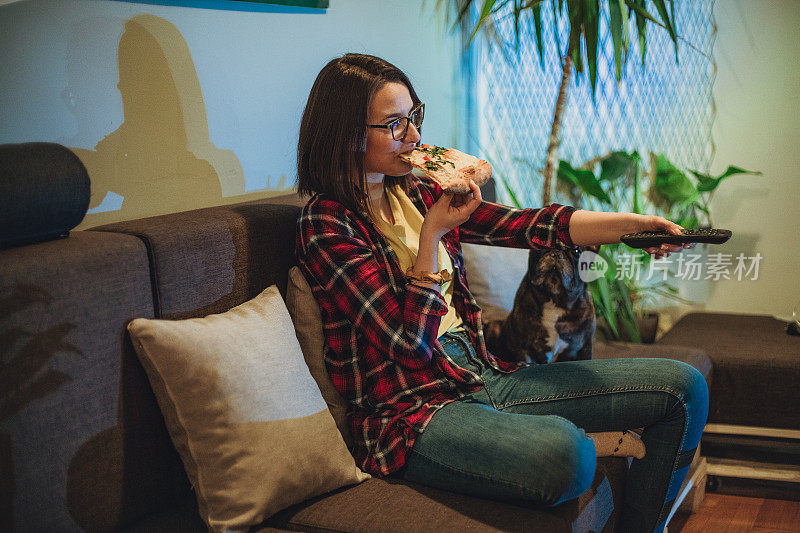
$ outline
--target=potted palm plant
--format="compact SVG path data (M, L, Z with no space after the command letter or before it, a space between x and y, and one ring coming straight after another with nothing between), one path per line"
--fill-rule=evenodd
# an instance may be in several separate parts
M551 0L554 28L562 17L567 17L569 30L565 50L555 32L562 73L548 143L544 169L532 168L543 173L542 205L549 205L555 176L564 183L570 183L585 196L612 208L611 199L599 183L613 173L621 172L635 160L638 169L638 153L626 159L617 154L595 161L591 169L574 169L566 162L558 158L561 125L573 69L580 75L588 75L593 99L595 98L599 28L601 17L599 0ZM513 16L516 50L520 45L520 21L529 16L533 23L536 47L540 63L543 67L542 8L543 0L437 0L437 9L444 12L448 22L455 13L454 29L459 26L468 28L467 48L479 33L483 33L491 42L499 44L505 53L506 48L496 29L500 17ZM674 3L663 0L653 0L660 21L646 9L646 0L609 0L609 32L612 37L616 80L621 81L628 56L630 19L634 18L642 64L645 65L647 24L652 23L669 33L678 59L678 36L675 28ZM598 316L602 319L608 318L605 334L608 338L641 341L634 305L643 292L628 286L627 281L616 279L613 268L605 277L598 279L591 288ZM684 208L686 215L708 207L697 202L685 202L668 192L664 198L671 207ZM600 250L600 256L612 266L615 246ZM592 171L597 164L602 164L607 173L599 178ZM638 209L638 191L634 191L632 211ZM504 183L512 201L520 207L512 190ZM477 20L471 25L473 11L477 11ZM672 294L673 288L655 288ZM585 70L581 44L586 51Z
M597 60L600 17L600 0L549 0L553 7L553 25L557 28L559 19L566 16L569 24L569 33L564 54L556 31L555 37L562 68L562 73L552 122L543 174L542 204L547 205L550 201L553 178L557 170L561 125L574 65L578 75L588 75L594 100L597 81ZM446 21L455 13L454 29L459 25L466 25L471 18L472 10L480 5L478 18L471 29L466 45L470 46L476 35L482 31L492 42L497 43L505 50L505 46L497 31L497 18L507 16L509 8L514 19L515 47L520 48L520 21L527 15L533 20L536 48L540 64L544 64L541 8L545 0L457 0L437 0L437 9L444 12ZM678 54L678 37L674 25L674 3L663 0L653 0L661 22L646 10L646 0L610 0L607 5L610 12L610 28L614 51L615 75L618 82L622 79L630 42L629 28L631 15L635 21L642 63L644 67L646 54L646 31L648 22L655 24L668 32L674 46L677 62ZM582 42L587 52L585 70L582 50Z

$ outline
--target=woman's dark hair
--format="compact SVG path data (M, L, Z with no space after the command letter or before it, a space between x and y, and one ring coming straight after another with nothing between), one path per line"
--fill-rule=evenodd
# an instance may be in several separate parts
M420 101L406 75L395 66L375 56L349 53L328 63L319 73L313 85L303 115L300 128L297 157L298 169L298 194L310 196L316 193L322 193L356 213L365 214L369 212L365 180L364 155L369 106L375 93L388 82L398 82L406 85L415 106ZM386 185L400 184L407 190L411 185L411 174L397 177L385 176Z

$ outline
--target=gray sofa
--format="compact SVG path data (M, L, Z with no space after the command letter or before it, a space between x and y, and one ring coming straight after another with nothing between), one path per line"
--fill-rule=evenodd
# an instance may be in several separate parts
M274 283L285 297L288 270L293 264L295 225L303 200L295 196L203 209L111 224L0 250L0 527L1 531L204 531L185 471L170 440L150 385L126 333L126 324L135 317L179 319L222 312L253 297ZM479 499L405 482L395 477L371 479L301 503L280 512L253 530L357 531L613 531L624 492L628 461L620 458L602 458L592 488L577 499L553 508L541 508L525 502ZM686 347L671 355L694 363L708 374L703 354ZM50 210L31 207L44 227L57 225ZM54 157L50 175L59 175L64 154ZM1 180L4 187L23 188L27 185Z

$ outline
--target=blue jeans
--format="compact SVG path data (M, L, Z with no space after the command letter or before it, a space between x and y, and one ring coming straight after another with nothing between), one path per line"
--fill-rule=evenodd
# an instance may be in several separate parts
M417 439L400 474L404 479L435 487L485 498L525 499L552 506L577 497L589 489L595 475L596 457L594 442L584 432L614 431L644 427L642 438L646 448L645 458L631 461L619 527L620 532L661 531L691 463L705 424L708 410L708 389L703 375L689 364L669 359L647 358L593 360L533 365L506 375L482 364L463 330L443 334L439 339L452 362L481 376L486 387L438 410Z

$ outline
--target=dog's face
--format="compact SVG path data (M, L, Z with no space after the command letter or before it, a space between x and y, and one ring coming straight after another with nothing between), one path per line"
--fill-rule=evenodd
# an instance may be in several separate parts
M551 249L543 249L541 250L531 250L529 255L528 280L531 284L540 288L550 294L565 294L569 296L579 295L583 290L586 284L579 278L577 265L578 253Z

